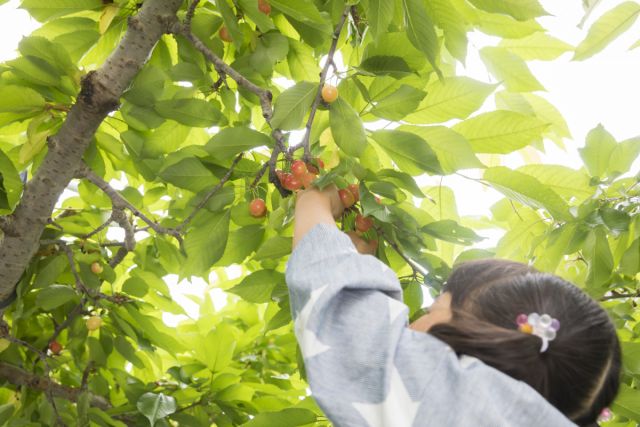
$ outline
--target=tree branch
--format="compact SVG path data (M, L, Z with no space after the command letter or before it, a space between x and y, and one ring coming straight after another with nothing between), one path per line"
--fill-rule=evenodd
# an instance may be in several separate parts
M52 138L47 154L32 180L26 186L19 204L14 212L12 226L15 236L6 234L0 245L0 302L7 300L12 294L18 281L38 248L38 241L50 217L56 202L81 165L82 156L90 144L97 129L110 112L117 108L121 96L148 59L151 52L184 0L147 0L143 4L138 15L130 19L128 28L121 42L101 68L86 75L82 82L82 88L58 133Z
M289 149L289 154L293 154L297 150L302 147L304 150L303 158L305 162L311 161L310 154L310 139L311 129L317 109L322 99L322 90L326 80L330 66L335 65L333 60L337 47L338 40L347 17L351 11L351 6L346 6L336 27L332 36L332 41L325 64L320 75L320 80L314 101L312 105L308 120L306 126L305 134L302 141Z
M74 402L77 402L79 396L83 389L70 386L62 385L48 378L36 375L8 363L0 362L0 378L1 378L16 386L25 386L31 389L47 393L49 391L53 397L60 398ZM103 410L109 410L112 406L108 400L101 396L90 393L89 397L91 406L97 407Z

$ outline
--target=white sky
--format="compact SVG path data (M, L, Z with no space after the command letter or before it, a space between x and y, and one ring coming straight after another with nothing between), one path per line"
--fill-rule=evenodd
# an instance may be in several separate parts
M634 26L603 51L586 61L576 62L571 61L572 53L568 53L553 62L529 61L530 69L548 91L541 94L558 108L565 117L573 137L573 141L565 140L567 151L562 151L552 144L546 144L547 152L539 156L542 162L560 164L577 168L581 164L577 155L577 148L581 147L588 131L600 123L620 141L640 134L640 119L638 115L640 94L640 47L630 52L629 47L640 38L640 23L636 22ZM582 30L576 26L584 16L581 0L540 0L551 16L539 19L543 26L548 29L550 34L575 46L585 37L590 24L604 12L623 2L623 0L602 0ZM18 8L19 0L12 0L0 8L0 61L13 58L18 43L23 35L27 35L40 25L23 11ZM498 193L473 182L456 176L444 177L443 184L455 189L461 215L482 215L488 212L488 208L501 197ZM471 44L465 68L461 70L463 74L485 81L493 81L478 56L478 48L497 43L498 39L475 33L470 36ZM192 316L197 312L197 305L192 301L178 294L174 295ZM189 285L200 296L207 286L203 281ZM508 164L515 167L521 163L521 159L517 156L508 156ZM491 246L497 236L490 236L485 245ZM218 294L214 299L223 304L224 295Z

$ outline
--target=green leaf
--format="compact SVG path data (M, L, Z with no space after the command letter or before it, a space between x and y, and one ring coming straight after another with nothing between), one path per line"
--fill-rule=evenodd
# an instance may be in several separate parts
M407 190L417 197L424 198L425 196L416 183L413 177L406 173L392 169L382 169L375 174L376 177L385 181L389 181L395 183L399 187Z
M382 34L386 32L393 18L395 10L395 2L386 0L369 0L368 8L366 9L369 25L374 41Z
M238 20L235 13L232 8L226 0L216 0L215 2L222 17L225 25L228 30L231 37L236 48L240 49L242 45L243 41L243 34L242 30L239 25Z
M50 311L68 302L79 300L78 296L72 287L64 285L53 284L41 290L36 297L36 305L46 311Z
M296 81L311 81L318 78L320 72L320 68L317 61L313 55L313 49L306 44L289 38L289 50L287 54L287 62L291 76Z
M500 42L499 46L518 56L525 61L532 60L543 60L548 61L556 59L563 54L573 50L573 46L543 32L537 32L527 37L519 39L504 39Z
M496 108L509 110L536 117L545 122L551 123L545 136L552 134L560 138L570 138L571 134L564 118L557 108L544 98L530 93L515 93L503 91L496 94Z
M396 121L400 120L413 111L415 111L421 101L425 97L426 93L411 86L403 84L393 93L379 100L371 111L371 113L379 117Z
M421 228L422 231L436 238L446 241L459 244L468 245L483 240L484 238L478 235L472 230L459 224L453 220L442 220L427 224Z
M275 426L282 427L294 427L308 425L317 421L317 417L314 412L303 408L287 408L277 412L264 412L256 414L255 417L248 422L241 425L244 427L271 427Z
M599 213L604 223L611 232L615 233L619 233L624 232L629 230L630 220L631 220L630 215L623 211L614 208L604 207L599 208Z
M273 23L269 17L263 13L258 9L259 0L237 0L244 13L256 24L260 31L264 33L274 28Z
M603 294L605 289L603 287L611 276L614 264L613 257L608 241L606 233L603 227L598 227L590 232L584 244L583 255L589 266L586 280L586 284L592 296L599 296Z
M310 109L316 95L318 86L316 84L308 82L299 82L279 95L275 100L274 109L274 114L271 120L271 124L274 129L279 128L285 130L297 129L301 127L303 119Z
M466 77L453 77L442 80L437 80L426 87L427 95L412 114L408 115L404 120L410 123L417 123L421 124L445 122L453 118L464 119L480 108L487 98L495 89L495 85L488 84Z
M440 77L443 75L439 69L436 58L439 50L439 45L437 36L434 25L425 8L424 3L420 0L402 0L403 5L407 36L411 43L424 54Z
M640 238L636 238L632 243L627 249L624 253L621 259L619 267L622 273L632 277L636 275L640 270Z
M525 147L533 142L540 141L542 133L548 128L549 124L533 117L505 110L496 110L473 117L457 124L452 128L466 138L475 152L482 153L491 153L506 154Z
M505 38L521 38L543 30L543 28L536 20L532 19L525 21L518 21L510 16L483 12L478 10L477 16L474 20L474 23L481 31L491 35L499 36Z
M443 126L410 126L406 125L398 127L398 130L415 133L428 142L430 147L435 151L443 172L447 174L463 169L484 167L484 165L478 160L469 143L463 136L447 127Z
M128 341L125 337L121 335L116 335L114 341L114 346L119 353L128 361L130 362L136 367L144 370L145 366L141 359L136 355L136 351L132 345Z
M509 15L518 20L523 21L545 15L547 15L547 13L537 0L469 0L469 2L478 8L491 13L500 13Z
M545 186L551 189L567 201L571 201L575 205L579 205L594 194L595 188L590 186L590 177L582 170L578 171L561 165L535 164L530 164L517 169L517 171L532 176Z
M548 210L551 215L556 219L565 220L571 219L568 206L564 200L555 192L541 183L539 180L532 176L500 166L486 169L483 178L495 188L510 198L535 209L542 208Z
M331 34L331 27L328 21L323 16L311 0L270 0L270 4L275 8L281 11L285 14L306 25L327 34Z
M45 104L45 99L37 92L32 89L26 87L7 85L2 85L0 88L0 113L17 113L26 115L43 111Z
M348 155L356 157L361 155L367 145L364 127L358 114L343 98L339 98L331 104L330 111L330 124L333 137L337 145Z
M612 405L612 410L616 413L634 420L640 420L640 390L631 387L625 384L621 384L619 393Z
M419 175L426 172L439 175L442 171L436 155L426 141L419 136L412 133L396 130L380 130L373 133L373 139L383 148L396 164L400 170L414 176Z
M461 16L454 5L448 0L430 0L424 3L430 16L432 17L437 26L443 29L446 49L459 61L464 62L467 55L467 24L463 16Z
M589 173L594 177L602 178L608 174L609 160L617 145L616 141L610 133L600 124L589 132L586 139L585 147L579 150L580 154Z
M491 73L499 80L504 83L505 87L510 91L515 92L529 92L541 90L545 90L541 83L536 79L529 69L526 63L518 56L501 47L485 47L480 50L480 55L483 61Z
M221 113L212 103L201 99L185 98L187 99L176 99L159 101L155 103L155 109L157 113L166 118L171 119L188 126L199 127L209 127L219 122L221 118Z
M260 270L247 276L237 285L232 288L227 290L227 292L233 293L252 303L265 303L271 301L271 294L274 288L278 285L285 285L285 279L283 273L272 270Z
M365 58L360 65L360 69L373 74L382 76L389 75L395 78L401 78L404 76L409 75L412 71L405 59L405 58L397 56L388 56L373 56Z
M636 137L618 143L611 153L609 160L607 169L610 175L614 175L615 176L623 174L629 171L633 163L640 156L640 137Z
M230 211L221 212L212 214L204 212L199 215L193 222L192 227L187 233L184 239L184 247L187 257L185 264L183 266L183 275L202 275L212 267L214 263L222 257L227 243L229 230Z
M148 392L141 395L136 404L137 409L149 420L151 427L155 425L156 421L164 418L176 412L177 407L175 398L171 396L167 396L162 393L157 394Z
M270 147L274 144L269 136L262 133L246 127L238 126L223 129L213 136L204 147L214 158L222 160L228 160L240 153L258 147L265 146Z
M37 21L43 22L50 19L61 16L86 10L101 10L104 3L100 0L23 0L20 7L28 11L30 15L34 17Z
M279 259L291 253L292 245L292 237L277 236L269 239L262 245L260 247L257 251L254 258L257 260L272 259Z
M614 40L632 26L640 13L640 4L634 1L627 1L620 4L603 14L591 27L585 39L577 46L573 60L584 60L594 55L602 50Z
M218 180L213 176L212 172L205 167L200 160L195 157L187 157L172 163L167 164L158 174L163 180L181 188L187 189L195 193L207 188L212 188Z
M0 150L0 192L3 199L6 198L6 203L4 206L0 206L0 214L5 208L8 212L12 212L19 201L22 194L23 184L19 174L13 163L5 153Z

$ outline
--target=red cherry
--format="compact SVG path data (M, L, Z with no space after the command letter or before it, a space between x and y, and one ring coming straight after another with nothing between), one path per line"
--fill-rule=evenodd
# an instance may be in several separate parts
M303 187L307 189L311 187L313 182L317 177L317 175L313 173L309 172L308 172L301 179Z
M266 205L264 200L260 198L255 198L257 199L252 200L249 206L249 211L252 216L258 218L263 217L266 213L267 212Z
M285 180L284 187L289 190L291 191L295 191L301 188L302 187L302 183L300 179L290 174L285 178Z
M57 355L62 351L62 345L57 341L53 341L49 343L49 350L50 350L52 354Z
M284 171L280 170L276 170L275 172L279 180L281 185L285 185L284 184L285 175L286 175Z
M258 8L260 11L261 12L267 15L269 15L271 12L271 7L268 1L264 0L258 0Z
M355 199L351 191L350 191L346 189L342 189L338 191L338 192L342 203L345 208L349 208L355 203Z
M374 223L372 218L363 216L364 215L358 214L357 215L355 221L355 226L357 230L361 232L365 232L367 231L372 227Z
M305 163L301 160L297 160L295 161L294 161L291 167L292 174L297 178L302 179L302 178L307 172L307 167Z
M322 97L325 102L330 104L331 103L335 101L338 97L338 89L334 86L327 84L325 84L322 89L321 92Z
M351 184L348 186L348 190L353 194L355 201L356 202L358 202L360 198L359 193L359 188L358 184Z

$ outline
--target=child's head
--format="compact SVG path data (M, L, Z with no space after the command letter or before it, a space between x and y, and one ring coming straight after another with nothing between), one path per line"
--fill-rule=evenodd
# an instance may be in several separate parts
M585 425L595 422L602 409L612 402L618 390L621 361L620 346L613 323L599 304L574 285L553 275L541 273L523 264L500 260L483 260L464 263L455 269L444 288L449 293L452 317L450 321L433 325L428 332L449 344L457 353L472 356L517 379L527 383L578 425ZM547 314L559 320L560 327L555 338L545 351L541 353L542 339L536 335L520 332L516 323L518 315L531 313Z

